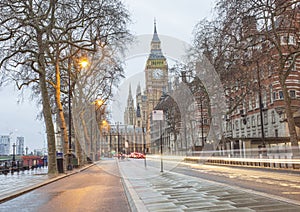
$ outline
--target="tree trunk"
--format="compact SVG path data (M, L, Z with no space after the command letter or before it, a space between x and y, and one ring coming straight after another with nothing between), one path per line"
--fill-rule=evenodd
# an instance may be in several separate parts
M75 136L76 144L75 142L76 154L78 161L78 166L80 166L80 167L84 165L83 154L81 145L78 138Z
M285 106L285 110L287 119L289 132L290 136L290 140L292 149L292 152L293 158L300 158L300 155L298 142L296 129L295 122L293 115L293 112L291 108L291 101L286 84L281 81L281 85L283 92Z
M84 142L83 140L84 144L82 145L83 153L83 157L84 155L83 161L86 162L86 157L89 157L90 153L90 144L91 142L90 137L88 131L88 130L84 117L84 112L80 114L80 117L83 130L84 136L83 135L84 139Z
M37 39L39 51L38 59L39 79L39 83L42 99L43 113L46 129L47 136L48 150L48 174L52 174L56 175L58 173L57 169L56 160L56 151L55 134L53 122L50 102L48 90L46 77L45 60L44 54L45 52L45 48L43 43L42 34L40 31L37 31Z
M40 74L40 78L39 82L42 96L43 114L45 122L47 135L48 151L48 174L52 174L56 175L58 172L57 173L56 158L56 149L55 138L54 125L53 125L51 109L49 100L47 87L45 77L44 75Z
M60 61L56 60L55 68L56 72L56 82L55 95L56 103L59 115L60 122L61 126L60 127L62 131L63 141L63 146L64 160L64 164L67 166L68 155L67 154L69 149L68 142L68 136L67 125L65 119L64 113L63 111L63 107L61 103L61 90L60 92L61 86L61 82L60 73L59 62ZM69 127L71 127L70 125ZM58 56L57 57L58 59Z

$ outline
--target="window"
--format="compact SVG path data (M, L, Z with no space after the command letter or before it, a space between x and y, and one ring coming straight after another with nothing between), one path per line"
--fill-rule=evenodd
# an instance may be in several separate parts
M283 96L283 92L281 91L279 91L279 99L283 99L284 97Z
M273 93L273 89L272 85L269 85L269 92L270 104L274 103L273 102L273 98L272 97Z
M246 125L247 123L247 128L251 127L250 126L250 119L251 118L247 117L247 121Z
M291 98L294 99L296 98L296 91L294 90L290 90L289 93Z
M268 123L268 113L266 110L264 113L264 119L263 120L265 125L269 124Z
M256 108L259 108L259 94L257 94L256 97Z
M255 122L255 116L252 116L251 120L252 126L253 127L255 127L256 123Z
M281 44L284 45L288 44L289 45L295 45L296 43L296 41L295 36L286 34L287 35L282 35L280 38Z
M262 103L261 107L264 108L268 107L267 106L267 92L265 91L263 91L262 98Z
M260 126L261 124L261 122L260 115L257 115L257 126Z
M271 116L272 124L275 124L275 113L276 112L272 111Z
M296 44L296 40L294 36L293 35L289 35L288 42L288 44L295 45Z
M267 71L268 69L268 76L272 76L273 72L273 67L272 66L268 66Z
M252 97L250 97L248 103L249 101L249 110L252 110L253 109L252 104Z
M280 41L282 45L285 44L287 44L288 40L288 37L285 35L284 35L280 37Z
M230 128L231 124L232 123L227 122L226 125L226 130L227 132L231 131L231 126Z
M239 123L240 122L236 121L235 120L236 130L239 130Z
M240 123L241 129L244 129L244 121L243 120L245 119L240 119Z
M291 71L296 71L295 64L295 62L293 65L293 60L289 60L287 61L285 66L286 70L291 69Z
M275 101L277 98L277 94L278 93L274 92L273 91L272 96L273 101Z

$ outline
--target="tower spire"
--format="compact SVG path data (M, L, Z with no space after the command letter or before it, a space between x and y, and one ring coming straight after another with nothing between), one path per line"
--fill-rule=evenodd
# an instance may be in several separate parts
M153 35L152 42L155 42L160 43L159 37L158 37L156 24L156 20L154 17L154 31Z
M154 34L157 34L156 23L156 18L154 18Z
M151 43L151 53L150 51L149 59L155 59L164 58L164 57L161 50L161 44L160 40L158 36L157 29L156 19L154 17L154 31Z
M136 92L136 96L137 95L141 94L141 86L139 81Z
M128 98L131 99L132 99L131 85L131 82L129 85L129 93Z

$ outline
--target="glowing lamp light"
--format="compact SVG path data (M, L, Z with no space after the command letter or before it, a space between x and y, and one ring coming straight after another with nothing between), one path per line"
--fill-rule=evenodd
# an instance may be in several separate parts
M82 58L79 63L82 68L84 68L88 66L89 62L87 58Z

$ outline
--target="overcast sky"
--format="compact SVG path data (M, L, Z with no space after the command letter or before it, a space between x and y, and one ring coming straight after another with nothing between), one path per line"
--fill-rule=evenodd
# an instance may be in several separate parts
M132 22L130 28L135 36L146 35L151 35L153 32L153 25L154 19L156 19L159 36L169 36L176 39L190 43L192 39L192 32L196 23L200 20L211 15L214 0L129 0L124 0L125 5L127 6L131 14ZM14 90L12 86L4 88L0 88L0 97L1 101L0 108L0 135L8 135L12 132L12 138L14 143L17 136L23 136L25 139L25 146L28 146L31 151L45 147L45 128L43 122L36 120L38 110L36 104L30 101L27 98L19 104L19 91ZM138 62L134 60L127 61L126 70L128 75L129 71L133 71L137 73L143 71L144 66L143 62ZM131 65L135 62L135 66ZM135 86L131 89L135 90Z

